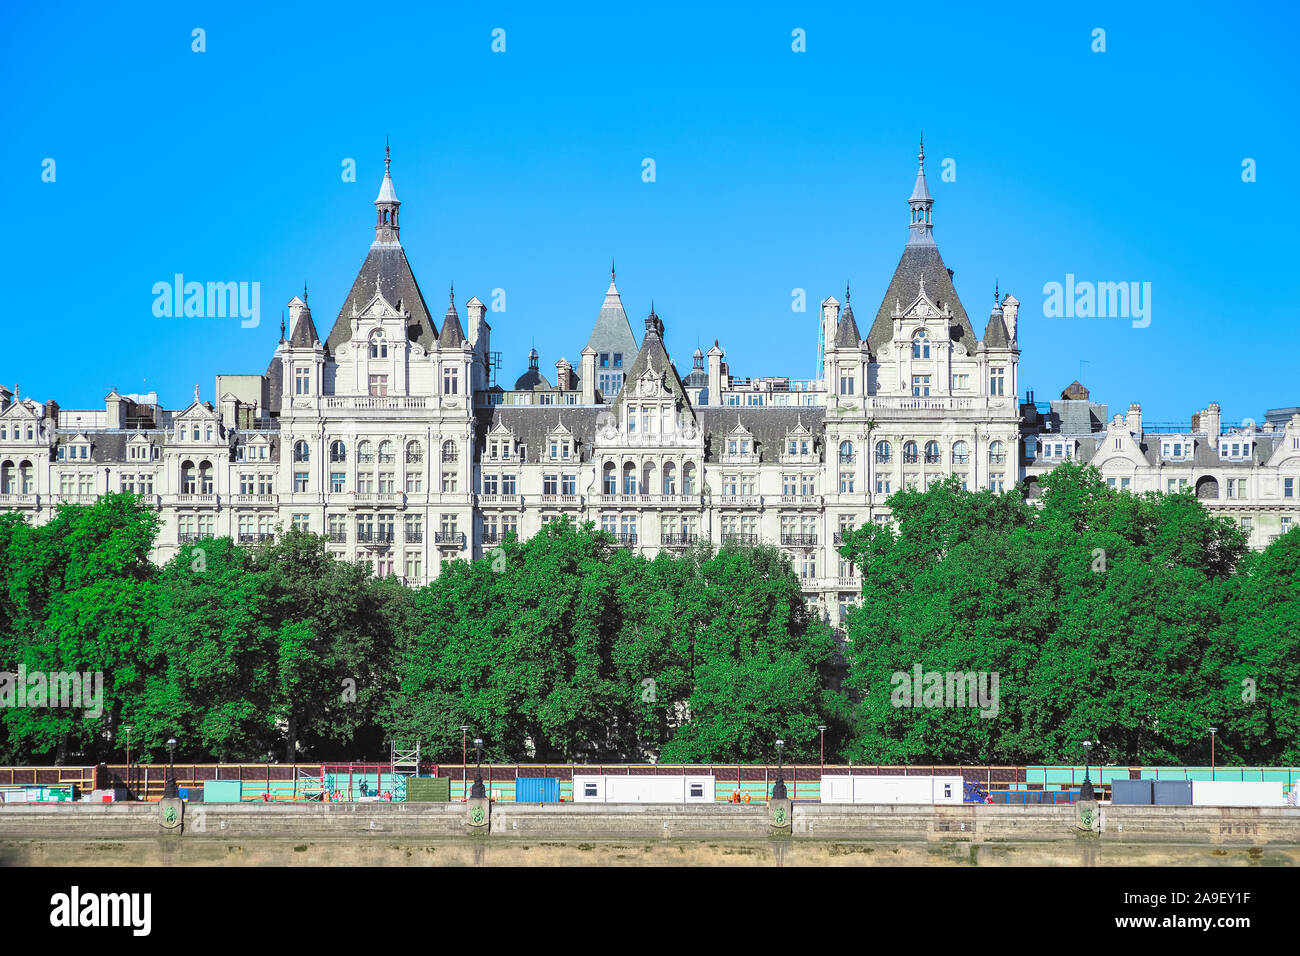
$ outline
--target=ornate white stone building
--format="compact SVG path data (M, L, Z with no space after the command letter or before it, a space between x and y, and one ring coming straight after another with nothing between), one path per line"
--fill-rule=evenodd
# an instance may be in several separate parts
M86 502L107 491L133 491L162 514L156 559L164 562L186 543L220 535L256 544L292 524L326 536L336 555L419 585L436 576L443 562L485 556L508 533L526 537L562 515L597 524L623 545L649 553L686 548L698 540L768 542L784 549L814 602L836 623L860 586L835 549L845 528L888 518L887 498L897 490L955 475L969 488L1008 489L1067 459L1092 462L1115 487L1135 491L1188 489L1248 527L1256 547L1289 528L1300 510L1300 416L1291 408L1259 426L1224 430L1213 403L1186 428L1143 428L1139 406L1111 420L1077 382L1050 406L1017 401L1018 300L996 295L979 337L935 243L922 150L903 253L874 315L859 327L848 296L822 302L822 378L809 381L734 376L717 341L682 379L664 347L664 322L650 309L639 345L623 307L614 274L577 368L561 357L549 382L531 351L528 370L508 390L497 384L486 306L476 296L465 302L466 330L452 294L440 324L434 320L400 243L399 207L388 164L377 200L374 241L327 337L321 339L305 297L289 301L289 320L264 375L217 375L215 404L199 398L184 409L164 409L154 396L108 394L104 409L68 410L0 388L0 505L44 522L61 502Z

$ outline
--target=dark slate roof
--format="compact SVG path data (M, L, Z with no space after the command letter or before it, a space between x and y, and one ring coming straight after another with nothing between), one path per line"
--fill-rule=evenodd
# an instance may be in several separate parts
M513 390L549 390L553 388L549 380L537 369L531 368L516 380Z
M290 346L294 348L311 348L320 341L314 322L311 315L310 309L304 306L296 321L289 340Z
M1007 348L1010 344L1009 335L1007 331L1001 309L995 309L990 315L983 339L983 344L988 348Z
M838 348L860 348L861 336L850 304L846 302L845 308L840 316L833 345Z
M675 368L665 349L662 338L663 324L653 311L646 320L647 330L636 358L627 372L623 386L611 405L621 408L625 397L649 368L657 374L685 411L694 416L694 410Z
M273 356L269 365L265 376L267 380L268 407L262 411L269 415L278 415L280 411L283 391L283 367L277 356Z
M465 341L464 333L454 303L454 296L450 302L444 318L444 325L439 338L439 344L441 348L459 348Z
M764 463L779 460L785 439L800 423L813 434L820 444L824 439L825 407L749 406L703 406L695 411L706 440L706 461L717 461L723 450L725 437L734 430L738 422L754 436L756 452Z
M526 460L528 464L542 462L546 436L561 424L579 440L578 449L580 461L590 461L598 421L601 415L608 415L608 409L593 406L501 406L475 409L476 430L475 438L480 457L485 446L488 433L500 422L527 448Z
M399 243L372 245L344 302L326 343L327 349L332 352L341 344L350 340L350 319L353 308L360 309L373 298L377 282L380 291L388 302L409 312L408 339L417 342L428 351L432 349L438 333L403 250Z
M599 353L611 353L618 352L630 357L638 351L638 345L611 274L611 283L587 344Z
M960 343L972 354L977 344L974 331L954 288L951 278L936 245L907 245L889 285L868 335L868 344L872 353L877 353L882 346L893 340L893 324L892 317L899 303L904 309L915 300L920 290L920 281L923 274L926 293L942 310L945 306L951 310L950 336L954 344Z

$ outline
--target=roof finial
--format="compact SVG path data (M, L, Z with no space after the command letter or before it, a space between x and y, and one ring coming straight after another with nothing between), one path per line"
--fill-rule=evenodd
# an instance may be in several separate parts
M849 304L851 295L850 290L850 284L848 280L846 280L846 285L845 298L846 306Z
M280 323L280 343L284 342L285 325L284 314L283 309L282 311Z
M194 389L195 403L197 404L200 399L200 386L196 382Z
M450 303L454 306L454 282L450 283L449 299Z
M920 136L920 146L918 158L919 164L923 168L924 162L924 153L923 130Z
M391 159L390 158L390 149L388 136L386 134L385 153L385 172L388 176Z
M611 261L611 284L615 283L615 278L616 276L614 259L612 256Z
M304 280L304 284L303 297L304 306L306 306L308 301L308 285L306 280Z
M995 279L995 293L994 297L995 305L999 303L1000 298L999 289L999 285L998 280Z

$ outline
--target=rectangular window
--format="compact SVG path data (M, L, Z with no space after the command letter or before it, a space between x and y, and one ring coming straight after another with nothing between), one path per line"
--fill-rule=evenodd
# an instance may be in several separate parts
M443 383L443 393L447 395L453 395L458 394L458 369L453 366L444 366Z
M416 581L422 578L423 574L422 569L422 554L418 551L406 551L405 575L409 581Z
M606 368L610 367L610 353L600 353L600 368Z
M613 368L622 368L623 364L623 357L622 353L613 353Z
M310 516L307 514L293 514L291 519L293 527L300 531L306 532L310 530Z
M503 474L501 477L501 494L513 495L517 493L516 488L516 476L513 474Z
M561 493L565 495L576 495L576 474L564 474L561 479Z
M388 376L380 374L371 374L369 377L369 395L381 397L387 395Z
M294 488L295 492L306 492L308 489L308 472L304 471L296 471L294 474Z
M341 493L345 491L346 485L346 473L342 472L331 472L330 485L330 489L332 493Z
M295 394L300 395L306 395L310 393L310 369L305 367L297 367L295 370Z
M957 374L953 376L953 388L956 389L964 390L969 388L969 374Z
M876 493L881 494L888 495L892 493L892 486L890 477L878 473L876 477Z
M930 375L912 375L912 395L916 397L930 396Z
M1292 477L1284 478L1283 498L1291 498L1295 497L1295 479Z
M407 472L405 479L405 487L407 493L420 493L422 490L422 474L418 472Z
M453 493L457 492L458 486L458 475L454 472L444 472L442 475L442 493Z
M990 394L1000 396L1005 394L1005 368L990 368Z
M548 495L554 495L558 494L558 475L543 475L543 494Z
M494 495L498 493L498 476L494 474L486 474L482 476L483 494Z

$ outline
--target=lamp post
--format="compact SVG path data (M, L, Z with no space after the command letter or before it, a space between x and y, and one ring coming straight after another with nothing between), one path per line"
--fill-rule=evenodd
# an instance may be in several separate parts
M820 758L819 763L821 775L824 775L824 736L827 726L825 725L818 725L818 729L820 737Z
M1086 740L1082 742L1085 753L1085 778L1081 788L1080 799L1090 801L1095 799L1094 789L1090 777L1090 749L1092 745L1092 741Z
M462 732L462 791L464 791L467 778L467 739L468 725L462 725L460 728Z
M131 773L130 750L130 734L133 728L129 725L122 725L121 729L124 733L126 737L126 780L125 780L128 798L131 797L130 783Z
M483 744L482 738L476 737L474 743L476 750L476 777L472 787L470 796L475 799L484 798L486 794L481 772L481 751Z
M168 775L165 783L164 794L164 798L179 798L177 783L174 774L174 751L178 743L175 737L170 737L166 743L169 751L169 762Z
M783 776L782 756L784 745L784 740L778 738L775 743L778 759L778 772L777 779L772 790L771 799L776 800L782 800L787 799L787 792Z
M1215 740L1217 732L1217 728L1212 726L1209 729L1211 740L1211 760L1212 780L1215 780Z

